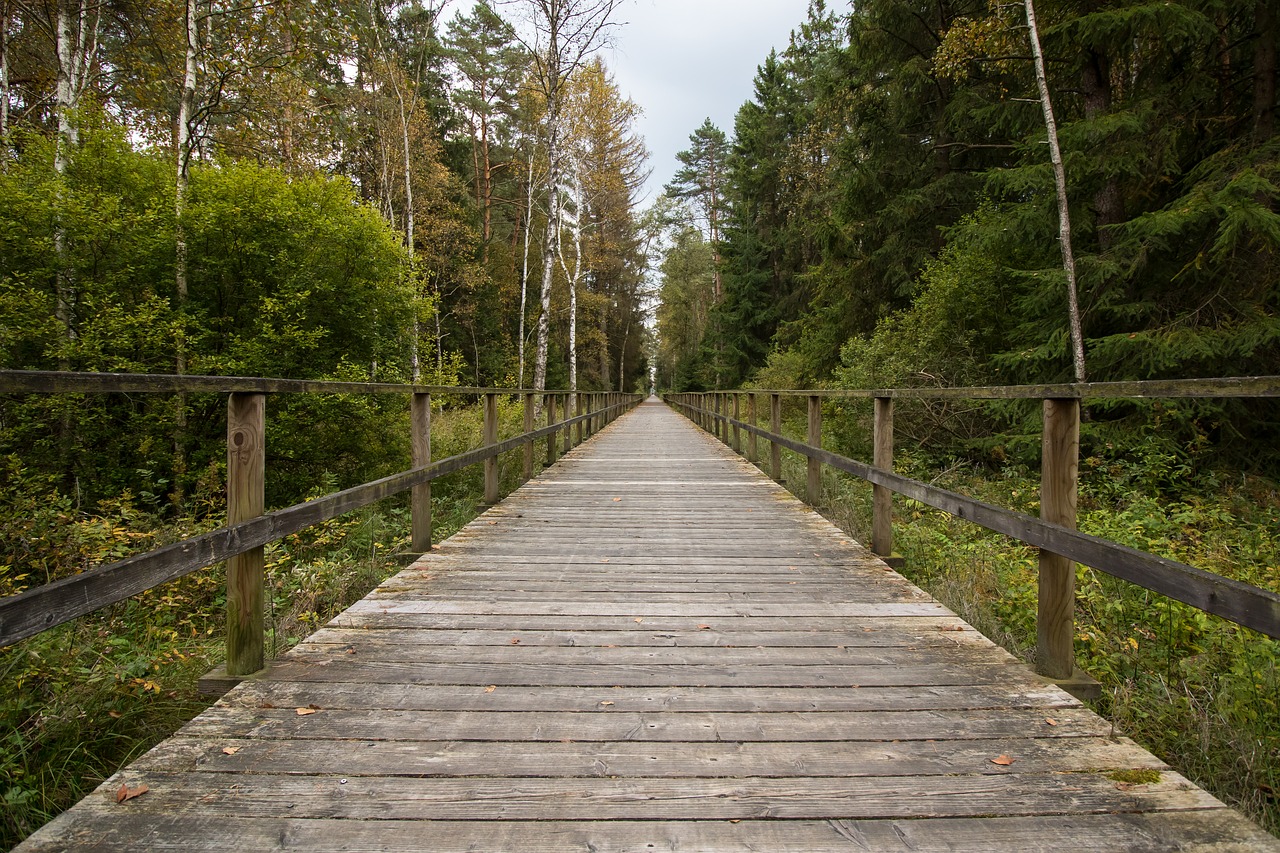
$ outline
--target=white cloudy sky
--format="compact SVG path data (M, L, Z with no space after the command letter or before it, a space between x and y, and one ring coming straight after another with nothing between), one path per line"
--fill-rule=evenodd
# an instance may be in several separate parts
M648 185L651 199L677 170L676 152L688 148L689 136L707 117L728 134L732 134L734 117L741 104L752 97L755 72L772 48L785 49L791 32L805 19L809 0L631 0L622 7L617 18L627 23L616 31L614 47L604 54L622 93L640 105L644 112L638 127L651 152L653 173Z

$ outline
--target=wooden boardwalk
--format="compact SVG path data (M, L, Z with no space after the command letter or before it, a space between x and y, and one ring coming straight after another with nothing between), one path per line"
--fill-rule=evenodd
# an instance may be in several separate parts
M273 666L269 679L241 686L27 841L19 850L765 851L1280 850L1280 843L1172 771L1057 688L1041 684L1029 671L710 437L661 405L650 403L623 418L336 619ZM1159 782L1118 781L1116 770L1158 770ZM120 784L149 786L147 794L116 804Z

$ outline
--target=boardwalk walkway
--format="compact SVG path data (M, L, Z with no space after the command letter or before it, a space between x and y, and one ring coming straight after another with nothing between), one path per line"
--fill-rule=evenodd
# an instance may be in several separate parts
M657 403L626 416L335 620L273 666L269 680L243 685L22 845L21 850L714 851L1280 850L1280 844L1135 746L1066 694L1038 682L1027 670L714 440ZM1157 782L1117 781L1115 770L1159 770ZM118 805L113 792L124 782L150 790Z

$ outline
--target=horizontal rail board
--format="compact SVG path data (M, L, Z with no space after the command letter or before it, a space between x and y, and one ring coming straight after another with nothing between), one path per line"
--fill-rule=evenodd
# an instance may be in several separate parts
M806 397L870 399L875 398L918 399L1090 399L1271 398L1280 397L1280 376L1259 376L1172 380L1155 380L998 386L896 388L888 389L811 389L807 390L745 389L734 392L698 392L723 395L737 393L774 394L785 397Z
M252 377L71 372L67 371L28 371L0 370L0 393L46 394L69 393L306 393L333 394L397 394L418 393L475 395L488 394L511 395L522 394L557 395L607 393L603 392L471 387L437 386Z
M629 406L625 401L484 447L287 508L117 562L101 566L0 600L0 647L7 646L91 612L309 527L523 446L595 416Z
M703 413L785 448L978 525L1122 579L1275 638L1280 638L1280 594L1178 562L977 500L811 446L713 412ZM678 402L681 407L700 412L704 411Z

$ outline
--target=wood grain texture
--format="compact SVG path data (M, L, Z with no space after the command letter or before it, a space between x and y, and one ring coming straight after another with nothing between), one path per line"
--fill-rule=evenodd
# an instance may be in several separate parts
M1058 850L1066 837L1078 850L1280 850L1277 842L1158 761L1064 692L1044 682L697 427L652 402L614 422L273 664L268 678L244 684L24 843L22 852L55 850L822 851ZM124 781L149 786L148 794L118 805L111 794ZM1137 768L1155 773L1147 784L1118 783L1112 774Z

